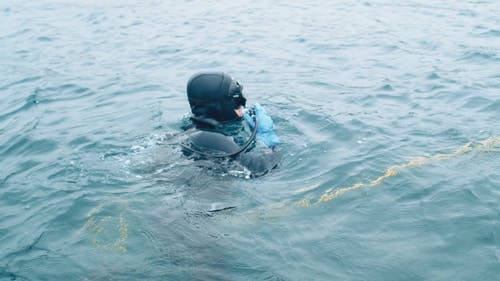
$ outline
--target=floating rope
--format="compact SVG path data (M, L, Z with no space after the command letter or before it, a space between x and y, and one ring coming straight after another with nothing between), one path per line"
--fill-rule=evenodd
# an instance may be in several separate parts
M297 204L298 206L309 207L317 205L334 199L350 191L367 187L373 187L379 185L387 179L399 175L401 169L417 166L421 166L438 161L449 160L447 159L455 158L470 153L474 151L483 150L482 153L497 152L496 146L500 145L500 137L491 137L473 145L470 143L458 148L455 152L447 154L438 154L425 157L418 157L409 161L409 162L403 164L391 166L386 169L384 174L373 180L365 183L358 183L344 188L336 189L331 188L325 191L317 200L305 199L300 200Z
M101 205L100 207L95 208L89 213L87 222L79 232L81 234L85 229L92 237L92 244L97 248L104 250L112 250L123 253L127 253L126 243L128 239L128 225L122 212L120 212L117 225L113 225L113 221L117 219L110 216L99 216L98 214L102 209ZM116 239L110 239L114 233L118 234Z

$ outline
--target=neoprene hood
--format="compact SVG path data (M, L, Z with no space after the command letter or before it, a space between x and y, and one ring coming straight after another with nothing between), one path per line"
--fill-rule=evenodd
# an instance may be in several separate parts
M233 110L246 105L246 99L242 93L243 87L240 83L227 74L222 72L203 72L194 74L189 80L187 86L187 96L194 119L202 120L205 119L213 119L219 122L225 122L235 120L240 118Z

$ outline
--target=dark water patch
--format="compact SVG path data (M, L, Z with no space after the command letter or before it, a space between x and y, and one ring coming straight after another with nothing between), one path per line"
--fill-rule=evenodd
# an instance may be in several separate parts
M476 17L479 15L478 13L472 10L460 10L458 14L459 15L461 16Z
M92 96L96 93L90 89L85 87L81 87L75 84L64 84L59 86L44 88L37 88L33 91L38 103L44 103L65 102L84 98Z
M29 144L30 140L30 139L24 137L14 136L9 141L8 140L6 145L3 145L2 149L0 151L0 156L6 156L12 154L17 154L18 151L21 150Z
M200 69L211 69L216 70L226 64L219 60L212 60L208 59L201 62L192 63L190 66L190 67Z
M420 90L416 91L419 93L417 99L420 103L428 105L425 108L431 111L436 108L437 105L429 104L430 101L434 101L440 104L446 103L450 105L455 103L460 100L470 95L469 91L462 89L456 89L452 90L447 88L441 89L439 85L434 91L430 91L437 85L432 84L430 85L424 85L429 88L418 89ZM438 112L434 113L438 115Z
M154 54L159 55L169 55L178 53L182 51L182 50L175 46L160 46L153 51Z
M294 39L295 42L300 43L305 43L306 41L306 39L302 37L298 37Z
M85 190L89 192L94 196L101 197L105 197L109 195L125 195L129 193L128 187L131 185L133 179L129 179L124 177L120 178L115 177L111 174L103 167L97 167L97 165L101 163L96 163L96 168L87 168L86 171L92 174L85 173L79 181L80 188Z
M480 82L476 81L470 84L462 85L462 89L468 90L471 91L483 91L489 87Z
M127 152L121 151L108 151L99 155L99 159L104 160L108 158L110 158L118 156L126 156L127 154Z
M2 121L11 117L17 116L22 112L26 111L34 107L39 103L38 99L36 95L29 95L25 100L23 104L19 107L18 108L4 114L0 114L0 121Z
M392 90L384 90L384 91L389 93L382 93L374 95L373 100L372 102L383 103L385 108L389 105L388 101L390 100L399 103L403 103L410 100L410 99L407 94L394 92L396 93L392 94L388 94L394 91ZM367 106L372 104L370 104L368 102ZM375 111L376 114L379 111Z
M384 45L383 48L384 51L388 53L396 51L400 49L401 48L397 45Z
M164 91L164 90L163 86L159 85L147 85L131 89L118 91L114 92L111 94L112 96L129 95L139 94L145 92L154 92L159 91L157 92Z
M104 102L100 102L95 104L94 107L97 108L103 108L115 106L116 103L113 101L106 101Z
M463 54L459 60L470 61L477 63L487 63L496 62L500 60L500 59L496 53L489 51L468 51Z
M13 82L0 87L0 91L3 91L9 89L14 86L16 86L22 84L34 82L39 80L43 77L39 76L32 76L34 77L29 77Z
M441 136L446 138L444 139L451 139L460 141L462 143L466 143L468 139L466 135L464 135L464 132L455 128L450 128L437 132L435 132L437 136Z
M108 18L104 12L94 12L84 18L85 21L93 25L98 25L106 21Z
M39 36L41 37L37 37L37 40L43 42L49 42L53 41L53 39L49 37L43 36Z
M473 33L472 35L477 37L486 38L491 38L500 37L500 30L494 29L489 29L485 27L477 28L476 26L476 29L480 29L477 31L481 30L482 32L477 33ZM487 31L484 31L485 30Z
M432 72L428 74L425 78L426 80L435 81L440 81L440 83L438 84L428 84L426 85L426 89L440 89L445 87L445 85L452 84L458 84L458 81L454 79L446 78L444 76L444 72L440 71L439 73L437 72Z
M45 255L49 252L47 249L39 248L37 245L41 238L43 237L44 233L41 233L36 237L28 244L16 250L9 253L5 256L2 258L11 260L18 259L23 256L27 256L28 255L31 257L36 256L33 258L39 257Z
M81 147L79 146L87 144L93 141L84 136L80 136L75 138L68 143L68 146L73 147Z
M433 91L441 90L451 88L447 85L439 84L429 84L428 89L428 90L432 92ZM453 83L456 81L450 80L443 80L446 82Z
M71 183L75 184L78 183L78 179L80 174L81 174L81 169L76 169L68 167L65 167L47 176L47 179L52 181L55 180L61 179L65 182L67 183ZM52 169L54 168L53 166Z
M142 25L143 23L143 22L139 20L135 20L137 21L132 22L129 24L125 25L121 25L120 28L123 29L127 29L131 27L138 26Z
M432 200L433 197L440 191L440 187L447 184L446 180L442 180L429 186L424 186L420 189L412 188L406 188L404 193L397 198L397 202L405 203L406 202L419 202ZM406 171L405 174L411 174Z
M335 124L331 124L327 127L325 127L325 129L329 129L333 134L333 138L343 142L347 142L353 139L354 137L354 132L350 129L342 124L338 124L334 123Z
M112 154L115 153L112 151L118 151L116 152L120 154L124 151L128 151L129 147L128 146L124 146L110 142L96 141L91 141L93 142L88 142L83 146L81 147L80 151L95 152L103 152L108 153L108 152ZM94 133L94 136L99 135L96 133Z
M18 275L3 268L0 268L0 278L3 280L8 280L13 281L20 280L24 280L28 281L30 279L25 278L20 275Z
M322 53L334 51L338 51L340 50L352 48L357 46L349 44L338 44L318 43L308 43L308 46L311 51Z
M485 30L489 29L489 28L483 25L480 24L473 27L475 28L473 29L478 30Z
M56 125L63 125L68 120L68 116L64 114L61 114L59 111L55 110L47 110L43 113L45 113L48 115L49 113L52 118L51 119L47 118L44 125L48 126L50 128L56 128ZM67 132L61 132L61 134L67 134ZM53 115L57 115L57 117L55 116Z
M398 66L397 66L383 62L377 61L375 63L375 67L379 69L387 69L394 70L398 69ZM412 78L415 76L412 74L405 74L411 76L410 78Z
M467 99L465 105L464 103L463 107L468 108L476 108L481 107L483 108L492 104L494 102L486 98L479 96L475 96Z
M24 137L19 138L19 136L15 136L8 142L13 144L8 145L2 150L0 150L0 156L5 157L12 155L36 155L45 154L57 150L58 146L57 142L48 139L34 140Z
M108 89L108 88L120 85L119 78L115 78L117 79L111 79L111 81L106 83L107 84L102 85L98 87L97 86L97 90L101 90Z
M15 54L19 54L23 56L22 57L26 58L30 52L31 51L20 49L22 50L17 50L16 49Z
M302 110L297 113L293 125L299 130L301 134L307 135L308 137L307 143L312 144L319 144L325 141L333 139L348 140L352 138L352 133L343 125L337 123L329 118L328 115L321 115L316 112L310 112Z
M8 173L2 180L3 183L7 182L11 178L18 175L29 171L33 168L41 164L41 161L28 160L16 164L15 167L14 171L10 171L6 173ZM3 169L2 174L3 174L7 171Z
M432 83L434 84L428 84L424 85L423 84L424 88L420 90L420 91L428 93L433 92L447 88L445 87L447 86L440 84L436 84Z
M496 113L497 117L500 113L500 100L498 100L496 101L491 103L480 110L482 112L491 112Z
M340 87L334 84L323 81L311 81L304 84L309 85L311 85L310 86L322 88L329 89L337 89Z
M1 40L5 39L14 38L21 35L28 34L32 32L32 29L30 28L25 28L25 29L18 31L16 31L10 34L3 36L0 37Z
M394 91L394 88L389 84L387 84L377 89L377 91Z
M425 40L421 41L419 43L422 48L429 51L435 51L439 48L440 44L439 43Z
M434 73L430 73L426 78L429 80L432 80L441 79L441 78L436 72L432 72Z
M360 182L362 177L362 173L364 173L364 162L363 158L354 156L349 162L335 163L330 167L323 166L323 171L326 178L322 182L320 188L317 190L326 190L330 188L340 188L354 184Z

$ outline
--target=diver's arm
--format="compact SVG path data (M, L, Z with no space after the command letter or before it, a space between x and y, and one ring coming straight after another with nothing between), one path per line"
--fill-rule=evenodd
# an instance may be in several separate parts
M234 153L239 150L239 146L234 142L233 138L224 135L220 133L208 131L198 131L190 136L190 149L194 152L200 154L212 154L216 155L225 154L230 154Z
M244 114L244 118L253 129L257 125L257 137L256 135L257 142L266 146L261 153L246 153L242 155L239 160L242 165L248 168L255 176L264 174L277 166L281 159L281 154L277 148L280 143L278 136L274 133L274 123L271 117L261 105L257 103L253 107L254 118L252 117L248 111Z
M257 133L256 138L258 142L272 149L274 149L280 142L279 138L274 131L274 123L271 117L263 107L257 102L253 107L253 109L244 113L244 118L250 126L250 127L255 128L257 125ZM253 111L254 117L249 113ZM256 119L255 121L254 116Z
M281 159L281 153L277 150L270 150L267 152L251 152L240 154L237 159L240 164L246 168L251 172L253 176L258 176L262 175L266 173L277 166Z

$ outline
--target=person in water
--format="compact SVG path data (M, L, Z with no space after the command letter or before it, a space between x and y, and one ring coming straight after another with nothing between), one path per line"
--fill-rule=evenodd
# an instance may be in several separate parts
M213 159L222 158L232 159L250 171L252 176L258 176L266 173L277 166L281 158L280 154L277 148L280 142L273 128L273 121L266 111L260 104L256 104L250 109L245 108L247 101L243 93L243 86L237 81L227 74L222 72L205 72L194 74L189 80L187 86L187 96L192 113L189 137L182 145L184 153L197 157ZM243 122L247 122L252 130L252 136L243 144L239 144L237 133L242 131ZM254 148L261 146L261 151L257 152Z

